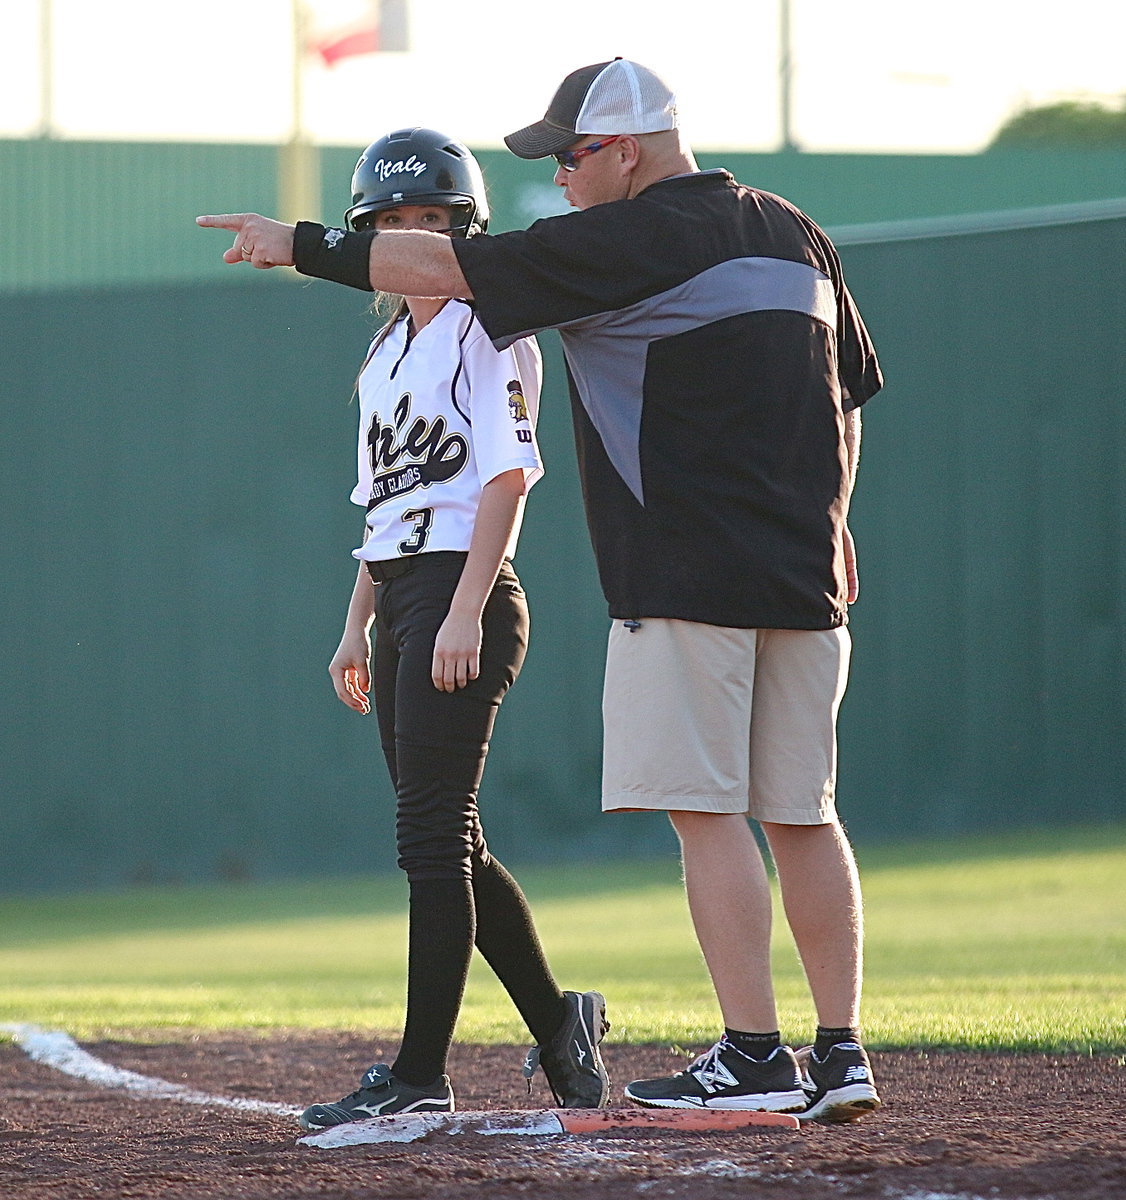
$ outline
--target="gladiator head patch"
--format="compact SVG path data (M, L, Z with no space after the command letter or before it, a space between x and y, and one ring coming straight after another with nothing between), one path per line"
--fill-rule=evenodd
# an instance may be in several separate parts
M512 419L517 422L528 420L528 412L526 403L519 380L512 380L507 383L509 409Z

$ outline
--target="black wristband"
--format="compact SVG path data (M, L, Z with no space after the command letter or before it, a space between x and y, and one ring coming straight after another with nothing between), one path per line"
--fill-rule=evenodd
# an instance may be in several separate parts
M293 246L294 265L297 271L308 276L321 278L369 292L374 291L370 281L369 259L371 243L377 231L350 232L303 221L296 224Z

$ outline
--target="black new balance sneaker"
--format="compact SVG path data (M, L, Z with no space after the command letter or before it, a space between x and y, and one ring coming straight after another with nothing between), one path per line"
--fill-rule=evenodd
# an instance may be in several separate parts
M676 1108L698 1108L790 1112L804 1109L807 1101L797 1062L791 1049L784 1045L778 1047L764 1060L753 1059L743 1054L724 1037L711 1049L699 1057L684 1071L673 1076L632 1082L623 1090L626 1098L644 1106Z
M342 1124L395 1113L430 1112L454 1112L455 1104L449 1078L444 1074L433 1084L424 1088L415 1087L396 1078L387 1065L379 1064L372 1067L365 1073L357 1090L335 1103L315 1104L306 1109L299 1118L300 1126L315 1131Z
M875 1087L868 1056L860 1045L850 1041L833 1045L822 1061L818 1059L812 1049L802 1053L805 1067L802 1082L809 1102L798 1119L835 1123L854 1121L878 1109L881 1103Z
M538 1066L542 1068L558 1105L563 1108L598 1108L606 1105L609 1092L609 1078L600 1054L599 1045L610 1026L605 1014L605 999L599 992L591 991L580 994L572 991L564 991L567 1014L558 1032L547 1046L537 1045L528 1051L523 1068L523 1074L531 1091L531 1080Z

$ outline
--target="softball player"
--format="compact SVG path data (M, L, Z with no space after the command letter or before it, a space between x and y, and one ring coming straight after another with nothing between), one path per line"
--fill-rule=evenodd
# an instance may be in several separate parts
M525 596L511 564L526 494L543 472L534 434L542 367L535 339L519 339L503 352L494 349L467 301L403 298L373 341L359 376L358 480L350 498L367 510L364 542L354 553L360 564L340 644L329 669L339 699L358 713L367 713L372 692L383 750L397 794L397 860L409 879L408 1013L396 1062L371 1067L355 1092L336 1103L313 1104L299 1120L311 1130L379 1115L415 1111L454 1111L454 1097L445 1067L474 944L506 988L537 1043L524 1066L528 1079L540 1065L560 1106L596 1107L606 1103L609 1081L597 1047L608 1027L602 995L560 991L552 977L521 889L486 847L477 808L477 794L496 714L525 657L529 625ZM370 145L356 166L346 223L352 230L430 230L465 239L485 230L489 214L479 165L463 145L431 129L399 130ZM376 631L372 669L370 630Z

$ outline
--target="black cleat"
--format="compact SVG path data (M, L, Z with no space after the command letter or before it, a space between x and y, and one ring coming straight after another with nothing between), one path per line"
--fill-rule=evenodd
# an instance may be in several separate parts
M765 1061L750 1058L737 1049L724 1036L712 1049L694 1060L686 1070L673 1076L632 1082L624 1090L625 1097L639 1104L652 1107L796 1112L805 1108L807 1100L796 1058L788 1046L778 1046Z
M397 1113L432 1112L452 1112L456 1109L448 1075L442 1075L432 1085L422 1088L412 1086L395 1077L388 1066L379 1064L370 1068L363 1077L359 1088L338 1102L312 1105L299 1116L299 1124L306 1129L316 1131L346 1123Z
M598 1047L610 1025L606 1018L604 996L592 990L581 994L566 990L563 994L567 1005L567 1013L559 1030L548 1045L531 1047L526 1057L523 1070L530 1092L532 1079L538 1066L542 1068L558 1105L563 1108L598 1108L606 1105L609 1092L609 1078Z
M808 1100L805 1110L798 1115L801 1120L813 1120L829 1123L842 1123L854 1121L877 1110L882 1105L875 1087L868 1057L862 1047L854 1042L843 1042L831 1047L823 1061L809 1050L802 1081Z

